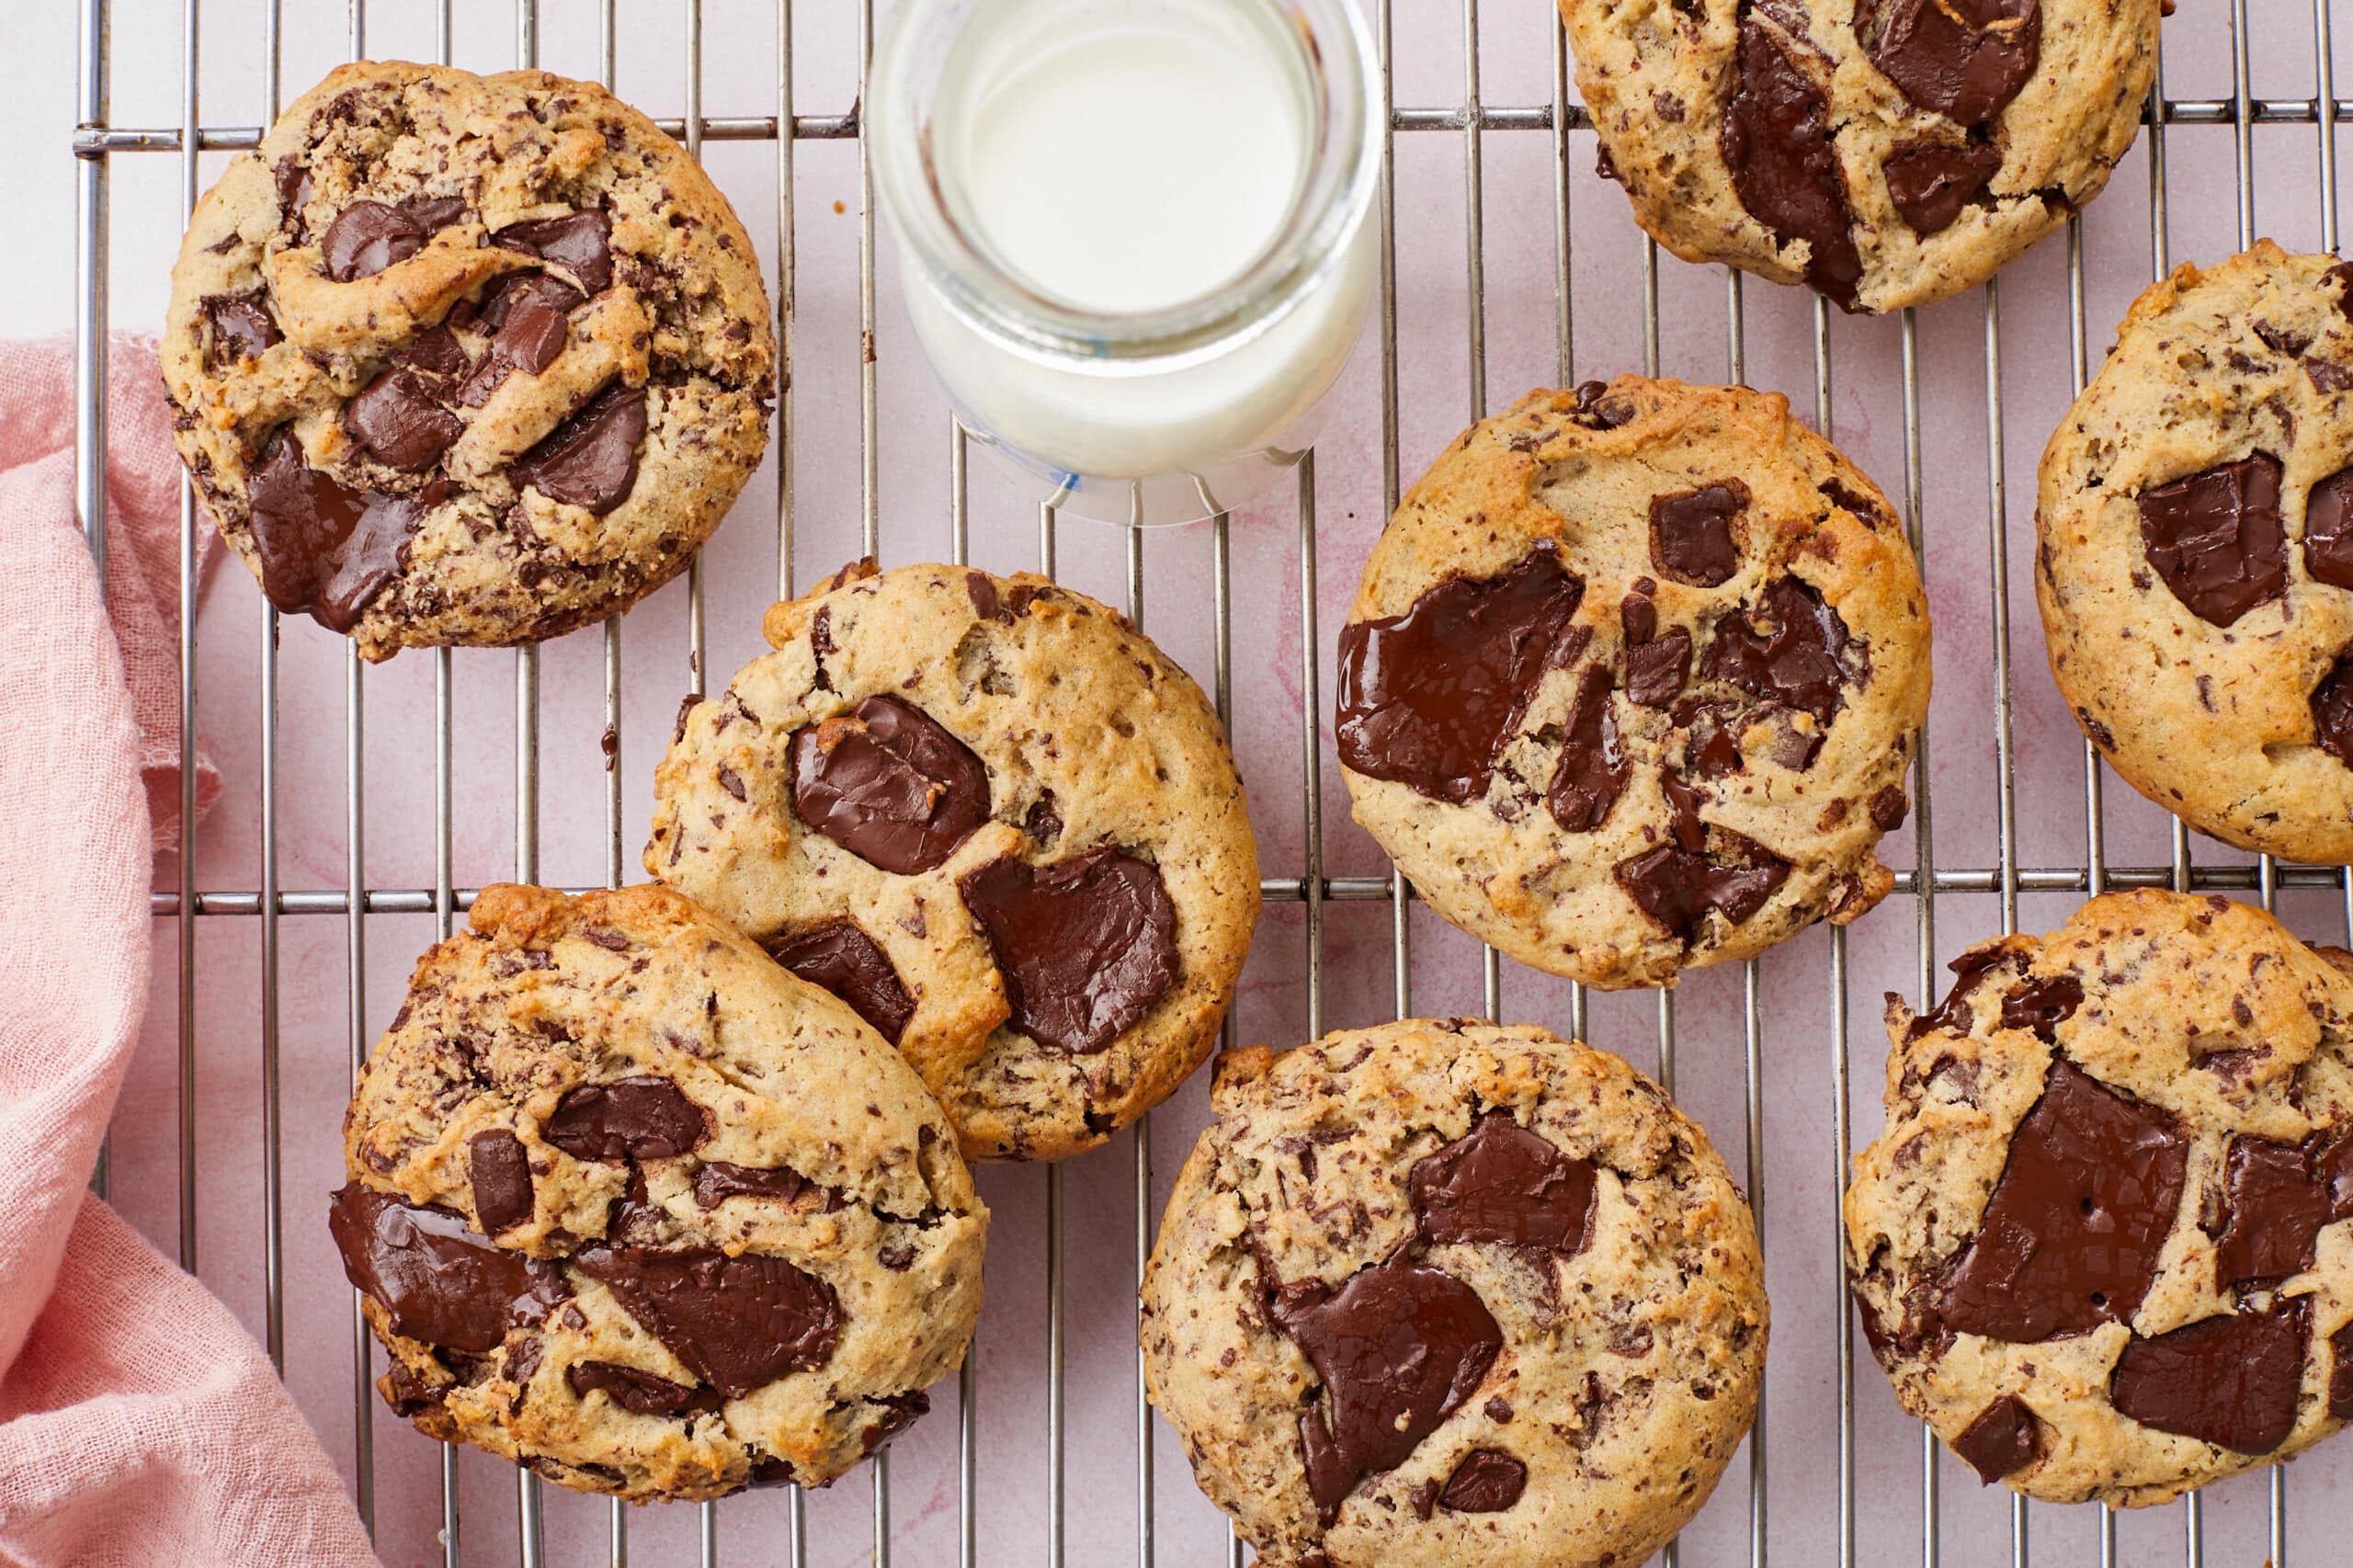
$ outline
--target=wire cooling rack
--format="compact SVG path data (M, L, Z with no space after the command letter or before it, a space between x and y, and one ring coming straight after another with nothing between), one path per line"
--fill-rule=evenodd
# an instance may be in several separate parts
M1342 799L1324 767L1323 635L1410 461L1488 405L1490 333L1507 372L1560 383L1626 368L1775 386L1897 494L1938 616L1938 697L1890 901L1852 931L1813 931L1762 960L1686 982L1682 1097L1744 1163L1770 1249L1777 1323L1767 1407L1721 1489L1666 1562L2346 1562L2340 1503L2353 1469L2328 1450L2146 1516L2040 1507L1966 1485L1858 1355L1837 1275L1836 1198L1853 1145L1875 1129L1877 1030L1850 1028L1852 1000L1887 983L1924 1003L1939 990L1938 911L1949 910L1944 952L2018 926L2022 899L2051 925L2082 894L2137 885L2224 890L2281 907L2308 939L2336 940L2353 907L2341 869L2279 866L2204 845L2106 778L2029 656L2014 682L2010 606L2030 563L2031 468L2042 437L2092 368L2093 328L2179 256L2211 261L2268 231L2296 248L2336 248L2336 124L2328 0L2219 0L2167 24L2168 51L2208 97L2153 96L2142 141L2089 214L1972 297L1886 322L1846 324L1811 297L1661 258L1587 172L1594 149L1548 3L1518 0L1482 34L1479 0L1368 0L1393 93L1381 203L1382 312L1325 450L1324 506L1313 454L1278 502L1150 540L1074 523L1062 553L1143 623L1147 551L1161 562L1150 627L1211 679L1256 799L1269 909L1238 1010L1255 1039L1309 1039L1334 1023L1476 1007L1595 1037L1677 1084L1678 994L1601 996L1513 968L1433 921L1355 830L1324 820ZM334 1154L289 1204L281 1080L356 1070L412 953L471 903L455 869L475 823L512 809L512 847L489 876L539 877L542 816L600 852L607 884L631 874L622 725L679 695L674 642L623 667L621 622L602 628L601 803L564 756L542 801L541 672L575 718L598 661L573 648L427 657L431 745L369 764L369 695L390 677L231 585L199 606L195 506L181 506L182 821L195 817L195 748L209 714L259 711L251 756L222 759L259 797L253 859L222 867L200 832L152 898L160 954L176 949L176 1057L142 1060L177 1114L162 1128L119 1120L115 1146L159 1146L144 1192L116 1191L178 1256L248 1314L345 1472L390 1562L629 1561L722 1562L1243 1562L1142 1400L1131 1296L1174 1165L1205 1115L1199 1085L1086 1161L983 1173L996 1221L988 1313L955 1397L903 1439L896 1515L891 1449L829 1492L638 1513L560 1494L479 1455L439 1450L436 1520L426 1440L375 1416L369 1337L313 1229ZM774 591L810 580L857 548L892 563L944 553L1002 570L1057 568L1055 512L992 506L962 432L934 396L926 443L883 424L879 384L923 375L888 312L858 111L873 31L872 0L823 0L803 17L847 35L819 114L796 108L793 3L671 0L662 17L548 0L572 74L598 74L636 100L676 99L665 127L693 153L745 142L755 158L716 172L769 255L785 368L773 463ZM179 227L215 154L252 146L286 97L285 40L324 7L228 0L237 31L180 3L176 123L111 119L109 0L80 5L76 366L79 515L103 574L110 238ZM539 0L483 31L484 6L378 0L377 19L476 70L540 62ZM431 886L371 881L369 780L430 771ZM795 156L831 142L854 157L855 290L843 244L811 248ZM341 679L342 880L304 875L337 846L281 843L281 824L334 768L332 723L308 720ZM749 652L742 629L708 618L703 562L630 623L686 641L686 687L702 690L710 628ZM255 1268L207 1267L197 1242L218 1235L217 1145L259 1191ZM258 60L260 91L226 121L199 118L199 49ZM774 49L774 98L705 108L706 61ZM258 1123L206 1124L200 1079L226 1054L249 1059ZM884 444L945 460L883 529ZM477 711L512 662L512 808ZM176 153L179 210L153 182L109 183L124 153ZM312 935L340 921L343 1028L313 1029L333 945ZM824 480L830 449L795 430L850 425L855 402L856 477ZM367 0L332 7L348 57L378 45ZM1460 249L1425 210L1459 160ZM258 973L233 996L221 952L257 949ZM1460 75L1419 46L1459 22ZM1531 87L1517 104L1483 101L1486 69ZM795 493L805 487L840 504L800 523L797 574ZM674 43L681 72L669 86L635 77ZM650 716L628 729L640 765L665 738ZM220 628L250 614L260 636L236 650ZM2256 68L2305 97L2255 97ZM404 806L386 833L411 838L423 824ZM102 1193L131 1163L101 1159ZM1128 1429L1131 1463L1103 1439Z

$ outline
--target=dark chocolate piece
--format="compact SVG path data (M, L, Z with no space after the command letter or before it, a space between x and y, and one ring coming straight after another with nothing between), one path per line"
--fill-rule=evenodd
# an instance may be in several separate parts
M2006 994L1999 1017L2000 1028L2029 1029L2044 1041L2052 1041L2056 1025L2071 1017L2082 1002L2084 994L2080 980L2069 973L2032 979Z
M525 1147L512 1131L495 1129L477 1133L469 1140L470 1181L476 1219L486 1233L494 1235L531 1217L535 1210L532 1177Z
M1711 642L1699 662L1702 679L1726 681L1756 699L1776 701L1810 713L1825 728L1844 705L1844 690L1857 684L1869 665L1862 646L1853 641L1843 619L1810 585L1786 575L1768 585L1759 603L1726 612L1715 623Z
M592 1360L574 1363L566 1369L566 1380L574 1394L585 1398L590 1392L602 1392L622 1408L638 1415L666 1416L713 1412L721 1408L722 1401L713 1389L683 1385L648 1372L616 1363Z
M580 1160L611 1162L676 1157L693 1150L710 1131L706 1112L666 1077L639 1075L573 1088L563 1096L541 1130L544 1141Z
M1985 143L1953 144L1927 138L1899 142L1882 165L1890 198L1905 224L1923 238L1940 233L1951 224L1964 208L1982 194L2004 160L1999 149Z
M698 1208L708 1210L728 1199L740 1196L773 1198L787 1201L795 1199L813 1184L792 1167L759 1168L708 1160L698 1164L689 1185Z
M2327 1388L2327 1409L2332 1418L2353 1422L2353 1322L2334 1333L2329 1341L2334 1361Z
M2208 1318L2152 1338L2136 1337L2124 1347L2111 1376L2109 1393L2118 1412L2149 1426L2254 1456L2277 1449L2294 1426L2302 1378L2310 1305L2308 1299L2278 1300L2268 1308Z
M456 1351L483 1354L498 1347L509 1328L538 1323L570 1294L559 1265L496 1246L469 1228L463 1218L442 1208L412 1206L353 1181L335 1193L328 1222L350 1282L384 1309L393 1333Z
M249 520L266 596L283 613L308 613L333 631L347 631L373 598L401 570L404 551L427 509L423 497L349 490L327 474L309 468L301 443L282 428L248 477Z
M1601 825L1631 777L1631 764L1621 747L1610 698L1609 672L1597 665L1587 665L1581 672L1573 702L1563 722L1563 744L1546 795L1550 813L1565 832L1583 833Z
M1422 1237L1432 1244L1488 1243L1574 1256L1586 1246L1597 1199L1596 1170L1590 1161L1570 1158L1547 1138L1518 1125L1508 1112L1497 1110L1482 1115L1469 1133L1414 1164L1407 1185Z
M417 197L392 206L371 200L359 200L346 208L327 228L322 241L322 256L326 274L336 282L347 282L370 276L415 255L434 233L463 217L467 207L462 199Z
M1713 587L1730 580L1740 565L1740 550L1733 530L1733 521L1748 504L1749 494L1744 483L1728 479L1689 491L1654 496L1649 504L1649 548L1652 561L1664 576L1687 585Z
M562 354L568 341L569 312L585 301L580 291L551 275L536 272L510 274L483 305L480 320L493 331L485 353L456 392L459 403L477 408L517 369L534 374L544 371Z
M1689 631L1678 627L1655 639L1630 645L1627 649L1626 695L1634 703L1655 709L1664 709L1679 694L1687 679L1691 655L1692 642Z
M989 817L990 797L987 767L971 749L925 711L893 696L874 696L862 700L853 711L801 730L792 739L792 804L803 822L844 848L886 871L908 876L937 869Z
M281 340L281 335L269 311L265 291L257 290L247 294L206 297L200 303L199 312L211 329L206 357L207 364L217 369L233 362L235 357L258 358L267 348Z
M2307 572L2313 580L2339 587L2353 587L2353 468L2345 469L2321 481L2313 487L2307 498L2302 534L2302 551Z
M1807 283L1846 310L1853 311L1863 267L1850 232L1851 211L1828 119L1826 95L1810 79L1773 31L1753 12L1739 21L1737 85L1725 111L1720 143L1736 194L1745 208L1785 244L1802 241L1808 245Z
M2266 452L2144 490L2137 501L2147 561L2182 604L2209 624L2227 627L2257 605L2283 597L2286 587L2286 548L2279 510L2280 462Z
M510 465L509 475L517 487L529 485L556 502L580 506L597 516L608 515L627 499L638 477L640 449L647 427L646 393L617 382L606 389Z
M1981 1476L1981 1484L1990 1484L2031 1464L2039 1457L2041 1443L2040 1426L2032 1412L2017 1397L2004 1394L1987 1404L1952 1443L1953 1450Z
M707 1247L669 1250L595 1244L574 1255L574 1266L608 1287L627 1312L703 1381L729 1398L741 1398L789 1372L817 1368L827 1360L838 1335L842 1312L833 1287L779 1257L750 1253L733 1257Z
M2340 762L2353 767L2353 650L2340 653L2315 687L2309 700L2317 745Z
M1108 848L1040 868L1011 858L999 858L965 874L958 883L967 906L979 922L1003 978L1010 1014L1007 1026L1052 1049L1074 1054L1099 1053L1139 1019L1174 985L1178 974L1175 909L1155 866Z
M1493 1513L1508 1509L1519 1500L1527 1483L1527 1467L1522 1460L1495 1449L1478 1449L1466 1455L1449 1478L1437 1500L1439 1506L1461 1513Z
M2318 1133L2298 1144L2244 1135L2232 1139L2225 1165L2224 1222L2215 1241L2218 1286L2226 1290L2254 1281L2281 1279L2308 1270L2314 1262L2317 1233L2326 1224L2353 1216L2353 1133Z
M2032 76L2039 59L2040 23L2040 0L1867 0L1858 7L1857 30L1874 64L1915 104L1973 129L1989 123Z
M380 374L349 403L345 422L355 439L381 461L404 472L416 472L430 468L464 430L460 420L439 404L430 385L412 370L394 369Z
M854 923L844 919L770 940L766 949L780 966L840 998L893 1045L898 1044L915 1010L914 1002L883 949Z
M610 220L603 210L588 210L556 218L530 221L508 226L492 236L492 243L501 248L529 254L568 268L590 294L601 292L611 281L612 268L609 249Z
M1734 926L1756 913L1790 873L1790 863L1745 837L1722 827L1713 830L1722 846L1721 860L1666 843L1617 865L1615 877L1640 908L1665 929L1687 942L1695 938L1707 913L1712 910Z

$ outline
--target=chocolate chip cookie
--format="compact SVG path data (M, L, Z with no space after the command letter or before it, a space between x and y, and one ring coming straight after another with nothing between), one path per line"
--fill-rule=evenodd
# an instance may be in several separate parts
M1178 1176L1145 1275L1141 1335L1150 1397L1182 1437L1199 1484L1273 1568L1466 1563L1505 1568L1644 1562L1702 1506L1754 1417L1769 1320L1753 1215L1701 1130L1620 1058L1532 1028L1465 1020L1403 1020L1276 1055L1262 1045L1219 1059L1211 1121Z
M1890 995L1886 1131L1859 1158L1845 1203L1848 1269L1869 1342L1901 1401L1982 1477L2039 1499L2140 1506L2300 1452L2353 1418L2353 954L2307 949L2267 914L2221 899L2149 891L2097 897L2047 937L2014 937L1974 947L1951 964L1959 979L1935 1011L1917 1017Z
M1539 392L1462 434L1408 494L1370 556L1339 645L1336 743L1356 814L1443 916L1532 966L1607 988L1671 983L1681 969L1754 955L1814 920L1852 921L1893 886L1873 848L1906 814L1904 779L1926 711L1929 685L1927 601L1889 503L1858 469L1792 419L1779 395L1627 377L1567 392Z
M435 1438L471 1442L574 1488L631 1498L711 1498L750 1484L830 1482L927 1409L926 1386L960 1365L980 1306L986 1215L944 1119L912 1071L847 1005L780 969L744 937L669 890L649 886L570 897L543 889L502 884L481 892L467 933L435 946L419 960L406 1001L368 1062L345 1122L348 1184L334 1196L329 1224L391 1369L378 1385L393 1408Z
M2185 265L2134 302L2106 362L2048 443L2040 468L2038 597L2053 677L2086 733L2127 782L2195 828L2243 848L2334 865L2353 861L2353 321L2347 319L2353 268L2329 255L2290 256L2268 241L2210 269Z
M926 564L879 573L869 560L767 613L765 631L775 651L749 664L715 700L688 704L657 779L648 870L732 920L797 972L835 991L906 1052L946 1108L968 1157L1053 1159L1098 1144L1168 1094L1211 1050L1258 913L1258 872L1245 804L1222 726L1197 684L1113 610L1041 578Z
M1805 282L1848 311L1881 312L1931 302L1984 281L2097 195L2134 138L2154 72L2161 0L1559 0L1585 103L1601 142L1601 173L1624 187L1641 226L1684 260L1727 263L1780 282Z
M222 533L282 612L308 613L379 661L409 645L502 645L550 637L624 608L676 574L722 519L762 456L773 388L774 347L758 262L740 222L698 165L643 117L597 86L532 71L482 77L446 67L363 62L338 69L288 109L256 151L239 155L194 211L176 267L161 358L183 459Z

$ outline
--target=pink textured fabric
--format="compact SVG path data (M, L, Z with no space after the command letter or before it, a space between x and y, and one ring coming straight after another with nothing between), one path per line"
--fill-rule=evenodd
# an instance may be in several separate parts
M104 600L73 513L69 364L58 345L0 346L0 1169L7 1179L0 1213L0 1563L37 1568L90 1565L364 1565L375 1562L333 1468L257 1347L222 1305L86 1192L86 1182L135 1040L147 985L152 835L148 798L177 801L174 608L177 518L153 352L119 343L114 358L109 595Z

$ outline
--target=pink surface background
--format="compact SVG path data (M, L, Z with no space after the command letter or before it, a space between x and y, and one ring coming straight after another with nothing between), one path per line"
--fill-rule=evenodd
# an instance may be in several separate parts
M1918 312L1922 530L1938 637L1929 792L1938 866L1998 865L1994 538L2007 539L2018 865L2080 868L2086 854L2084 748L2044 670L2029 574L2034 460L2071 394L2067 245L2054 238L2005 272L1996 333L1986 290ZM1761 977L1764 1219L1776 1324L1768 1376L1769 1549L1785 1562L1836 1561L1838 1430L1831 938L1815 929L1765 959ZM1268 875L1298 875L1316 807L1327 875L1385 875L1380 851L1352 823L1328 745L1331 642L1384 509L1379 344L1367 340L1317 456L1314 523L1319 794L1302 789L1302 545L1292 494L1233 519L1234 734ZM1477 411L1470 344L1484 327L1488 407L1558 376L1552 139L1531 130L1484 135L1484 314L1474 321L1466 287L1464 138L1459 130L1397 135L1398 443L1405 481ZM349 1072L345 919L289 914L279 925L287 1382L351 1479L354 1422L350 1301L322 1223ZM1129 1137L1065 1166L1067 1537L1073 1562L1126 1562L1136 1554L1134 1152ZM805 141L795 147L798 314L791 429L798 585L859 553L858 184L853 143ZM199 1272L258 1335L265 1321L259 920L199 918L193 981ZM1042 1562L1048 1531L1044 1171L995 1165L980 1177L997 1219L976 1355L980 1560ZM71 324L71 18L24 6L0 21L0 53L21 62L0 206L20 216L0 331L61 330ZM247 574L218 571L202 597L197 722L227 788L195 839L199 888L248 891L261 883L261 599ZM277 842L282 889L341 889L345 879L345 643L305 620L287 621L279 666ZM878 239L879 524L885 564L947 557L950 420L906 327L888 233ZM606 869L603 639L592 631L546 646L540 663L540 876L562 884L601 882ZM429 889L434 873L432 657L413 653L365 674L366 880L375 888ZM113 1200L168 1254L180 1243L176 929L160 922L150 1020L115 1122ZM515 870L516 655L462 651L454 657L454 874L467 887ZM1642 240L1579 131L1569 151L1576 377L1642 368ZM635 877L652 772L689 674L683 582L627 619L620 749L625 870ZM1855 1390L1857 1561L1907 1562L1919 1553L1921 1442L1858 1343ZM1677 1093L1740 1171L1747 1153L1741 971L1695 973L1676 996ZM1900 324L1839 318L1829 323L1835 438L1901 501L1906 458ZM778 584L774 454L706 555L711 686L761 649L757 619ZM1879 1126L1881 991L1919 992L1920 903L1897 896L1850 932L1847 982L1854 1145ZM179 224L179 159L114 158L113 322L153 328ZM892 1551L901 1563L953 1562L959 1518L954 1383L892 1451ZM2153 264L2146 135L2084 222L2089 347L2095 356ZM2237 247L2233 131L2190 124L2168 132L2171 256L2211 261ZM378 1543L390 1564L438 1562L440 1450L375 1408ZM1211 533L1194 527L1146 538L1144 627L1206 682L1211 670ZM1322 1023L1333 1028L1391 1015L1392 912L1387 903L1333 903L1323 919ZM1237 1006L1241 1039L1295 1043L1309 1028L1309 951L1303 908L1270 903ZM178 124L179 7L125 0L116 6L114 124ZM775 112L776 8L717 0L704 6L706 113ZM1727 375L1726 275L1659 257L1660 370L1698 381ZM1480 95L1490 107L1549 103L1555 24L1541 0L1489 1L1481 29ZM1751 279L1744 287L1747 381L1814 410L1811 297ZM2322 243L2313 127L2256 127L2256 227L2293 249ZM1445 108L1464 101L1463 11L1441 0L1401 0L1395 19L1396 104ZM250 126L261 116L260 5L220 0L204 6L201 119ZM794 57L798 111L841 115L857 98L857 17L838 0L799 6ZM1153 1500L1158 1562L1223 1562L1226 1528L1194 1489L1174 1435L1154 1418ZM683 108L683 20L677 5L625 5L618 90L660 116ZM2308 98L2313 90L2312 10L2293 0L2251 0L2254 95ZM1418 908L1412 915L1412 1007L1433 1014L1481 1007L1479 949ZM2214 0L2192 0L2165 28L2168 96L2221 98L2232 86L2228 15ZM1001 571L1037 563L1035 507L976 454L969 505L973 560ZM1940 1544L1949 1565L2008 1560L2008 1500L1945 1459ZM2290 1561L2342 1560L2330 1505L2353 1480L2352 1440L2290 1467ZM513 1559L514 1471L472 1451L459 1460L467 1562ZM705 158L773 265L778 170L772 144L709 142ZM367 1031L388 1020L433 917L379 914L365 920ZM872 1495L862 1471L808 1499L809 1562L847 1564L869 1555ZM2257 1474L2209 1492L2206 1562L2252 1565L2265 1557L2266 1482ZM1126 603L1124 535L1074 519L1059 530L1059 574L1117 606ZM717 1508L721 1562L786 1562L787 1499L765 1494ZM1687 1565L1745 1558L1749 1503L1745 1454L1683 1542ZM2110 778L2104 821L2111 867L2167 864L2168 820ZM287 5L288 97L344 57L344 6ZM1594 996L1587 1036L1651 1071L1659 1062L1655 995ZM605 1561L607 1505L546 1489L550 1562ZM1199 1079L1153 1119L1154 1214L1207 1111ZM542 17L542 65L596 74L595 7L550 2ZM368 9L369 53L430 58L432 7L384 0ZM486 71L515 62L510 8L461 6L456 61ZM660 1506L629 1516L635 1562L693 1561L695 1511ZM2000 929L1997 898L1949 892L1934 901L1936 958ZM1507 964L1503 1013L1568 1031L1570 987ZM2094 1561L2093 1510L2034 1509L2039 1561ZM2181 1507L2121 1519L2121 1562L2177 1561ZM2309 940L2345 940L2344 898L2319 890L2282 894L2285 916ZM2055 925L2081 894L2024 894L2021 925ZM1917 818L1882 853L1908 869ZM1999 341L1999 423L1989 414L1989 353ZM2201 841L2200 865L2245 861Z

